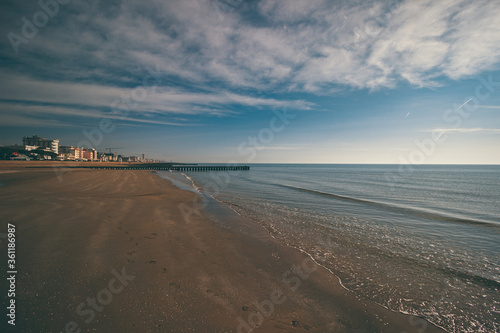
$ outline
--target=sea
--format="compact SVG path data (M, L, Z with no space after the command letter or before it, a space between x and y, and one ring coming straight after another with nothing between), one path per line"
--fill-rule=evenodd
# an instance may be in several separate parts
M198 192L206 200L225 205L246 219L259 223L276 239L309 254L312 258L339 278L343 286L360 297L371 300L391 310L422 317L449 332L500 332L500 165L364 165L252 164L249 171L214 171L158 172L180 187ZM409 316L410 323L416 327L416 332L425 332L425 324Z

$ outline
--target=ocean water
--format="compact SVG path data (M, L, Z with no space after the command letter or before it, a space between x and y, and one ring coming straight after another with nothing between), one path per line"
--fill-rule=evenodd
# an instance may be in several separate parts
M163 176L171 179L185 189L194 188L205 196L226 204L242 216L260 223L277 239L310 254L316 261L327 268L340 279L344 287L362 297L373 301L392 310L421 316L450 332L500 332L500 166L414 166L410 168L393 165L294 165L263 164L251 166L251 171L163 173ZM412 321L417 332L425 332L425 323Z

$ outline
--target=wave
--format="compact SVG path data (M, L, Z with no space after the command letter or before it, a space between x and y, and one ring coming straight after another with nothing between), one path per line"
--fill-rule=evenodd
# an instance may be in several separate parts
M426 211L394 204L387 203L358 198L325 192L284 184L276 184L276 185L287 188L309 193L323 196L345 201L365 204L389 210L396 212L403 213L434 220L444 222L451 222L472 225L480 225L500 230L500 225L496 222L473 219L456 217L442 214L442 213Z
M192 178L190 177L186 174L181 172L180 174L181 174L187 179L191 182L192 187L199 193L201 194L201 187L197 186Z
M362 251L375 255L380 258L384 257L386 261L403 263L410 266L418 266L424 269L433 271L434 269L452 277L460 278L461 280L470 281L488 288L495 288L496 290L500 290L500 281L490 277L483 276L470 270L467 270L468 267L464 266L462 270L447 266L443 263L428 261L418 258L409 257L407 253L398 253L388 249L367 245L360 243L356 245L358 249L362 249ZM331 226L320 224L315 224L316 226L330 230L332 230Z

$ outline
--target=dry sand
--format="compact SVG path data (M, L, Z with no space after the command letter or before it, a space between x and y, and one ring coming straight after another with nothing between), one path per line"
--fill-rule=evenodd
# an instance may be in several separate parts
M229 221L215 221L203 215L193 215L187 224L178 207L181 202L191 206L196 194L178 189L149 171L93 170L38 169L25 167L33 162L0 162L0 171L17 170L13 173L0 172L1 232L6 233L6 223L16 224L17 263L16 326L14 332L63 332L67 331L124 332L238 332L247 332L249 327L240 322L260 324L253 332L443 332L421 319L391 312L371 302L359 299L341 287L336 277L310 261L305 254L276 242L257 224L228 216ZM294 265L303 268L293 270Z

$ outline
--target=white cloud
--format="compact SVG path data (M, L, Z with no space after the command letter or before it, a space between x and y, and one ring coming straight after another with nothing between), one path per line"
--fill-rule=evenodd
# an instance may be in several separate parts
M183 123L179 123L163 121L156 119L145 119L137 117L137 114L131 113L127 116L120 115L102 112L95 109L80 109L73 107L65 107L50 105L29 105L16 103L0 102L2 125L21 126L67 126L84 125L80 122L75 122L74 117L82 119L109 119L116 122L123 123L135 123L160 125L181 126L187 126ZM72 117L70 119L62 117ZM196 124L189 124L193 126Z
M280 22L286 23L292 21L304 19L306 17L311 17L315 13L328 7L332 7L331 3L324 0L308 0L310 1L294 0L283 1L277 0L265 0L259 2L259 9L264 15Z
M487 70L492 68L500 59L500 26L498 23L500 19L500 3L496 1L486 1L474 1L469 5L462 8L451 21L451 27L454 29L449 29L450 38L450 46L449 59L444 69L444 73L453 79L458 79L464 76L477 74L481 70Z
M340 87L363 89L391 88L403 81L419 87L440 85L438 78L445 76L457 80L497 68L500 60L500 2L484 0L408 0L396 3L384 1L348 2L286 0L261 0L256 8L264 18L257 21L256 14L247 14L252 7L244 1L231 11L218 13L211 1L124 1L112 9L104 10L106 4L95 2L80 2L75 0L72 4L78 15L57 16L64 22L62 26L48 27L25 46L25 55L30 64L55 75L62 75L69 80L111 81L122 83L138 75L146 67L160 66L168 75L184 82L209 88L215 83L221 85L228 91L244 88L271 91L306 91L316 93L329 93ZM52 67L36 57L31 57L32 52L55 60Z
M312 27L300 25L290 31L288 42L292 45L301 45L308 47L308 56L302 67L296 70L294 80L304 85L305 89L311 91L320 91L325 84L333 83L360 88L392 87L401 79L417 86L434 86L440 83L434 79L443 74L454 80L477 74L483 71L494 69L500 59L500 27L497 23L500 19L500 3L489 1L451 1L412 0L403 2L393 8L385 8L381 2L369 2L363 5L345 5L340 8L331 9L328 3L317 2L313 13L304 9L304 16L291 15L287 3L283 2L279 5L267 6L268 15L276 14L278 18L287 17L301 21L311 15ZM301 35L298 30L304 30L305 34Z

